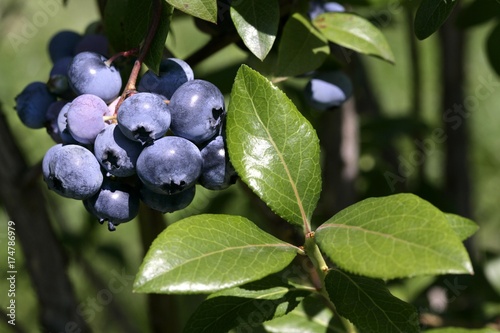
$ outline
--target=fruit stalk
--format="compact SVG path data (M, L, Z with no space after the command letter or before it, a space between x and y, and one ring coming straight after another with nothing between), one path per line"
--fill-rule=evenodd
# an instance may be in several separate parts
M155 36L159 26L161 14L162 13L161 6L161 0L154 0L152 8L152 19L150 27L143 44L140 49L138 57L134 64L133 68L129 77L128 81L118 102L115 109L115 114L120 105L126 97L131 94L136 90L136 84L138 76L145 58L149 51L153 40Z

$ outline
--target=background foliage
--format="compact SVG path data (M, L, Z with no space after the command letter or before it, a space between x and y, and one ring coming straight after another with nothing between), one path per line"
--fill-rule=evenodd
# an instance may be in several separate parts
M462 1L463 12L456 11L460 25L467 28L464 33L464 81L450 82L445 80L445 63L454 61L443 50L445 35L437 33L422 41L413 38L413 19L398 1L369 1L369 6L353 6L353 10L382 30L393 53L394 64L365 56L358 56L345 49L334 49L355 83L355 99L337 114L322 114L307 107L300 94L307 80L300 78L282 83L283 90L318 130L324 156L324 188L312 223L320 223L351 202L344 201L391 194L401 191L416 193L446 211L472 217L481 228L467 245L475 267L475 276L423 277L392 281L389 287L393 294L415 305L421 312L421 322L426 327L445 326L481 327L498 322L500 310L500 258L498 194L500 157L497 152L500 138L497 130L500 80L494 69L498 72L498 62L490 62L489 58L498 59L498 14L499 4L492 0ZM156 301L144 294L132 293L132 283L149 243L148 232L138 226L146 223L160 225L155 216L120 226L119 233L109 234L87 215L80 203L60 198L44 190L53 227L67 259L69 276L78 299L80 312L93 330L115 332L152 332L162 325L154 320L168 320L172 333L176 322L181 328L204 297L185 295ZM28 83L34 80L44 81L50 68L46 45L51 35L62 29L84 31L88 24L100 17L97 5L74 0L65 7L58 3L46 0L29 2L9 1L0 3L0 74L0 97L9 125L29 164L35 166L52 143L43 130L35 131L23 128L13 111L13 97ZM210 36L199 30L200 22L175 10L167 45L172 54L194 64L195 76L209 80L218 85L224 93L229 94L237 70L243 61L265 73L271 70L240 46L222 41L224 36L218 36L209 44ZM275 216L241 183L221 193L198 191L196 200L190 208L167 216L168 224L198 213L224 213L244 216L264 229L292 242L300 243L291 227ZM38 331L38 323L32 319L40 310L29 274L23 267L23 255L18 245L17 317L20 329L30 332ZM341 156L339 139L341 115L350 115L345 111L354 110L359 117L360 139L358 157L356 146L348 149L355 159L344 158L352 173L351 178L337 179L342 163L335 164L335 157ZM469 190L457 189L447 179L450 169L459 168L446 155L452 146L461 149L467 147L465 179ZM245 45L261 58L268 52L282 64L304 64L304 59L286 59L286 52L269 50L270 41L263 38L258 45ZM461 139L450 136L443 140L436 140L436 132L448 126L467 135ZM219 13L241 18L249 9L242 5L230 10L222 5ZM443 102L446 89L464 88L463 96ZM29 30L30 25L41 11L52 19ZM160 309L159 314L147 309L150 303L169 306L168 316ZM15 47L9 38L14 32L23 34L25 42ZM312 28L297 18L288 22L302 31ZM282 75L294 75L294 66L278 67ZM340 273L327 282L333 284L349 277ZM387 180L388 172L398 177L394 184ZM416 30L417 37L424 38L429 32ZM318 35L315 44L324 46L326 42ZM119 22L118 17L108 13L108 20ZM321 62L326 55L319 52L315 61ZM6 238L6 228L1 228L2 244ZM6 211L1 210L2 220L9 221ZM460 195L468 197L466 207L460 199ZM209 13L204 18L214 21L218 19ZM286 48L287 36L283 36L281 47ZM0 284L5 291L6 280L2 278ZM467 112L454 111L463 105ZM3 259L0 265L4 273L6 263ZM315 313L319 322L323 313ZM271 8L268 15L277 15ZM301 315L299 307L294 314Z

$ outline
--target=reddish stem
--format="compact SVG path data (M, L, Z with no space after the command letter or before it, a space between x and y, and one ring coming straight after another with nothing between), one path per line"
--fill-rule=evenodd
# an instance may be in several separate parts
M139 48L135 48L127 51L120 52L114 55L105 62L107 66L111 66L112 63L118 58L122 56L125 57L129 57L137 55L138 51L139 53Z

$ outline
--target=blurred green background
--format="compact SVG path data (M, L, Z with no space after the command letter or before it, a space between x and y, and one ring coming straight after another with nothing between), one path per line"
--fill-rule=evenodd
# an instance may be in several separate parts
M123 332L123 327L129 324L131 332L149 332L145 295L132 293L132 280L143 256L140 233L137 220L120 226L117 232L111 234L88 215L79 201L61 198L46 190L55 229L70 258L69 274L77 295L87 313L90 326L97 332ZM16 138L30 164L38 163L45 152L53 143L44 130L31 130L21 124L14 111L14 97L31 81L47 81L51 65L47 50L47 44L51 36L64 29L83 33L87 26L99 18L98 10L93 1L69 0L67 7L60 4L52 10L50 19L40 24L18 45L13 44L13 36L20 35L41 11L46 11L46 1L17 1L1 0L0 5L0 99ZM491 94L477 103L471 111L469 120L470 142L470 163L474 220L480 225L480 229L473 239L473 251L482 254L481 268L491 270L488 274L500 280L500 170L500 77L494 74L485 56L485 38L495 22L490 22L467 31L466 69L467 73L466 96L473 96L485 78L493 81ZM403 11L391 11L390 24L382 29L394 52L397 64L391 65L377 59L361 56L361 60L366 69L369 84L380 105L384 116L391 118L406 116L411 108L412 79L408 49L407 21ZM265 216L255 211L255 201L250 199L246 189L240 184L220 193L199 190L194 203L188 209L166 216L170 223L192 214L204 212L218 212L247 216L265 228ZM431 129L442 127L439 102L442 92L439 76L441 68L437 36L417 43L421 63L423 112L422 117L426 126ZM238 65L247 60L247 54L233 44L194 67L195 77L208 79L219 85L228 94L232 78ZM17 321L29 332L38 332L36 298L28 274L23 268L23 257L19 243L17 248ZM207 35L198 31L190 17L175 15L167 43L168 48L176 57L186 58L209 40ZM377 158L372 151L361 150L359 166L362 175L357 186L362 195L371 192L370 186L380 186L364 176L377 169ZM440 146L428 159L425 170L426 181L437 186L443 182L443 150ZM114 293L109 305L93 307L92 302L117 274L127 277L120 292ZM322 115L305 107L298 92L306 82L299 79L284 86L301 111L312 119L321 119ZM0 239L2 246L0 266L2 277L6 271L6 223L9 219L5 211L0 209ZM411 299L422 290L419 285L420 279L394 286L394 291L401 297ZM492 317L500 313L500 298L497 303L482 304ZM5 310L7 282L2 278L0 284L0 306ZM196 298L185 298L181 316L188 317ZM403 157L411 151L403 135L398 142ZM359 9L362 14L369 15L382 8ZM2 318L0 331L7 332L10 328ZM388 188L380 188L380 192L390 192ZM495 289L500 294L498 282Z

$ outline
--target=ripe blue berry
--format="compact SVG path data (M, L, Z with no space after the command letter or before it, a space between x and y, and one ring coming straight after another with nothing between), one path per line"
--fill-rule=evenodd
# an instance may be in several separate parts
M71 103L67 111L67 128L74 139L83 144L92 144L99 132L105 128L106 124L104 121L103 117L109 114L109 110L105 102L95 95L87 94L83 94L74 99Z
M75 48L82 38L82 36L74 31L69 31L65 30L59 32L53 36L49 42L48 48L50 57L53 63L62 58L67 57L71 57L75 55Z
M201 172L202 164L202 158L199 149L192 142L180 137L168 136L157 140L151 145L144 148L137 161L136 172L143 183L151 190L163 194L173 194L184 190L194 185Z
M135 141L130 140L124 136L116 124L111 124L99 133L96 138L94 144L94 153L97 159L107 172L118 177L127 177L135 174L135 166L139 155L142 150L142 145Z
M92 94L98 96L108 104L119 95L121 88L122 82L120 74L114 66L106 64L107 58L99 54L92 52L83 52L76 55L69 67L68 74L69 83L74 92L78 95L87 94Z
M52 103L56 101L56 96L50 93L46 84L39 82L32 82L24 88L20 94L16 96L15 100L16 104L15 108L20 119L24 125L30 128L36 129L44 127L47 121L46 114L49 107Z
M58 117L60 113L63 108L68 103L65 101L56 101L50 105L48 109L46 114L47 122L46 129L47 127L47 132L55 142L59 143L63 142L60 133L58 125Z
M311 20L315 19L315 18L321 14L325 13L334 12L345 12L345 7L340 4L336 2L331 2L323 3L322 1L314 0L309 3L309 8L308 13Z
M308 83L305 88L305 96L308 103L315 109L324 111L342 105L352 94L352 85L351 81L347 75L340 71L333 71L331 72L325 72L316 74Z
M149 207L155 210L159 211L163 213L171 213L185 208L193 201L196 191L196 186L192 186L181 192L169 195L156 193L157 192L152 191L146 187L142 187L140 190L140 197L143 202Z
M167 99L171 98L173 94L180 86L186 82L194 79L194 75L190 66L182 60L175 58L168 58L161 62L159 70L159 76L150 70L145 73L141 79L138 86L138 91L143 92L152 92L163 96Z
M139 196L136 190L132 187L118 181L105 178L100 189L96 194L84 201L84 205L90 213L99 218L100 223L108 221L108 228L110 231L114 231L116 226L122 223L128 222L138 215L139 207Z
M160 138L165 135L168 130L171 123L171 117L169 108L160 95L149 93L136 93L125 100L120 106L117 117L118 125L120 129L126 137L132 140L141 142L143 144L149 143L156 139Z
M69 67L74 57L64 57L57 60L54 64L50 72L49 77L48 86L50 91L55 94L59 96L67 97L71 98L71 89L69 85L68 78L68 73Z
M62 108L59 113L57 119L57 125L59 133L59 135L62 141L62 143L71 144L76 144L78 143L73 137L69 131L68 129L67 122L67 111L68 111L71 104L72 103L66 103Z
M64 197L82 200L90 197L99 191L103 180L103 176L100 169L100 166L93 154L87 149L81 146L80 145L56 145L53 151L49 151L44 157L42 164L43 177L49 188Z
M222 136L217 136L214 140L210 141L201 151L201 155L203 159L203 165L202 172L199 178L199 183L204 187L211 190L221 190L227 188L236 181L236 173L232 165L229 161L224 141Z
M169 105L172 117L171 130L177 135L192 141L197 144L201 143L210 139L219 133L225 113L224 97L218 88L208 81L196 79L185 83L176 90L171 99Z
M83 36L76 46L75 45L74 53L77 54L84 52L93 52L104 56L108 56L109 43L107 37L103 35L99 34L88 34Z

